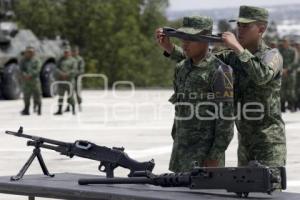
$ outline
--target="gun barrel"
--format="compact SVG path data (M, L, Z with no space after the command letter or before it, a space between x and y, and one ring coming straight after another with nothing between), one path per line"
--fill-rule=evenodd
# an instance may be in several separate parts
M61 146L67 146L70 144L68 143L67 143L55 140L45 138L41 137L34 136L25 134L23 134L23 129L21 126L18 132L9 131L5 131L6 134L13 135L17 137L21 137L29 139L34 141L38 141L44 143L48 143Z
M153 182L151 179L144 177L134 177L132 178L109 178L85 179L79 179L78 184L80 185L97 184L153 184Z

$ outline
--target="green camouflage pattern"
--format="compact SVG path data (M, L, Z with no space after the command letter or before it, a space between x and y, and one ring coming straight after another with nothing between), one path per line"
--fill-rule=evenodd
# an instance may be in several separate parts
M239 12L239 16L237 20L230 20L231 22L236 21L240 23L250 23L258 21L267 22L268 22L268 19L269 15L267 9L259 7L247 6L240 6Z
M79 55L72 57L76 60L77 64L77 72L75 80L75 86L74 88L76 100L77 100L78 104L81 104L82 103L81 92L79 88L78 87L78 76L79 76L83 74L84 74L85 70L85 62L83 58Z
M177 30L188 34L212 34L213 22L212 18L204 16L195 16L193 17L184 17L183 19L183 23L182 27Z
M297 57L296 61L297 59L296 63L295 63L293 68L294 68L296 72L296 76L295 91L297 103L297 108L300 108L300 52L298 49L297 51L297 56L295 57Z
M194 160L202 167L204 160L219 160L219 166L224 166L225 152L233 136L233 87L232 70L229 66L225 65L213 55L209 53L199 64L193 64L190 59L185 59L178 63L175 70L174 83L174 93L169 101L175 105L175 118L172 130L173 146L169 169L174 172L188 171L192 169ZM208 104L213 104L219 109L223 109L223 114L227 117L231 117L231 119L222 119L218 113L215 119L203 119L200 117L209 117L207 110L214 113L216 108Z
M58 93L59 97L58 101L59 105L62 105L63 103L64 94L66 93L68 94L68 98L67 100L70 105L74 105L74 89L75 77L78 72L77 71L77 64L76 60L72 57L64 58L64 57L59 61L58 65L57 70L56 76L57 74L57 80L61 81L65 81L69 82L70 85L66 84L58 84ZM62 75L65 75L63 74L67 75L66 78L62 78ZM71 89L70 87L71 85Z
M243 117L236 119L236 123L238 132L239 143L238 154L239 166L246 166L250 160L257 160L263 164L269 166L284 166L286 163L286 146L285 125L281 116L280 95L282 67L282 58L278 50L269 48L262 40L257 51L253 54L246 50L239 55L235 54L232 50L224 50L215 55L224 62L232 67L234 72L234 92L235 114L237 117L238 105L244 106L246 103L257 102L264 106L263 118L255 120L248 120ZM175 46L174 50L170 56L170 58L176 61L180 61L184 56L181 47ZM259 117L262 113L256 112L248 114L251 117Z
M28 110L30 106L30 101L31 97L33 97L34 103L34 105L40 106L41 104L42 94L41 90L40 73L42 65L40 60L37 56L34 57L30 59L23 58L20 62L20 68L22 80L23 98L25 106L25 110ZM32 77L28 80L24 78L25 76L29 76Z
M281 105L282 109L285 105L287 101L288 104L288 108L292 110L295 109L297 98L295 89L296 85L296 73L297 53L296 49L292 48L293 47L285 48L281 47L283 48L279 48L279 50L283 58L283 68L284 72L282 77L281 98Z

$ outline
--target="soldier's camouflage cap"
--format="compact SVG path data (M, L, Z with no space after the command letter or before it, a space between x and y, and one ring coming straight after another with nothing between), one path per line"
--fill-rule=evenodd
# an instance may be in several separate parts
M73 46L72 49L72 51L76 52L74 51L79 51L79 47L77 46Z
M240 6L239 12L239 16L238 19L235 19L228 21L231 22L247 23L258 22L256 21L268 22L269 13L268 13L267 9L258 7L248 6Z
M71 51L71 47L68 45L66 45L63 50L65 51L63 52L66 52Z
M212 18L204 16L195 16L191 17L184 17L183 19L183 23L182 27L177 30L188 34L193 34L193 35L197 34L206 35L210 35L212 32L213 25L213 21Z
M25 50L25 51L29 51L34 52L35 50L36 49L32 46L27 46Z

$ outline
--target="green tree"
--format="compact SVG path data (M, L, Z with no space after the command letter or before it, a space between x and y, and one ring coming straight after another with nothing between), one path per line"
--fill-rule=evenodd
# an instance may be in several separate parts
M166 18L164 12L168 5L168 0L68 0L21 0L17 5L16 11L19 23L23 26L33 30L40 37L52 37L58 34L69 40L71 44L79 45L87 62L87 68L89 72L98 73L103 73L108 76L110 86L117 80L128 80L133 81L136 85L141 87L164 86L171 86L173 70L170 62L163 58L161 50L157 47L154 37L154 32L157 27L166 25L168 23ZM95 83L92 82L87 85Z

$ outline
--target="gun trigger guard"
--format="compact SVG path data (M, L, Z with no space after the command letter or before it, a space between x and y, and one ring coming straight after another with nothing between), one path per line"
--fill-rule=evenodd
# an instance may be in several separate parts
M106 172L106 168L104 164L100 163L100 164L98 168L100 172Z

